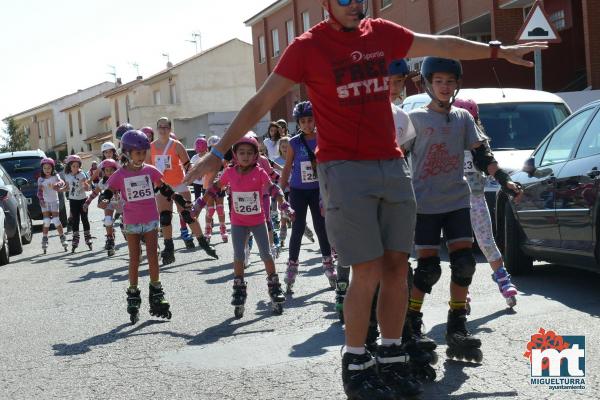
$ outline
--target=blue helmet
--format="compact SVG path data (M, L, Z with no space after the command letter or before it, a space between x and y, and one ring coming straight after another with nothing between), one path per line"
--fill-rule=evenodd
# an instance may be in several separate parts
M441 72L450 73L455 75L457 79L461 79L463 74L462 70L462 66L460 61L456 60L437 57L426 57L423 62L421 68L421 74L423 78L430 82L431 80L431 76L435 73Z
M409 74L409 69L408 65L404 59L399 59L391 62L388 67L388 73L390 76L393 75L403 75L405 76Z
M312 105L310 101L306 101L296 104L293 111L293 116L297 121L301 118L310 116L311 117L313 116L313 112Z

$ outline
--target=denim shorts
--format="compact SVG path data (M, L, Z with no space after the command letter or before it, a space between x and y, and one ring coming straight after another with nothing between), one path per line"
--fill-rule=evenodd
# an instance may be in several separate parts
M124 229L125 233L130 234L144 234L153 231L158 230L159 226L159 221L155 220L148 223L140 224L124 224Z

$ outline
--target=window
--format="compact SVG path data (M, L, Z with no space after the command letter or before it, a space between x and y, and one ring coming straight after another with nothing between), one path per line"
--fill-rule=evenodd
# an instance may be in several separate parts
M46 132L48 137L50 138L51 136L50 124L50 120L47 120L45 121L46 125Z
M272 56L275 57L279 56L280 52L279 40L279 36L278 29L274 29L271 31L272 41L272 52L273 52Z
M39 139L42 139L44 131L44 126L42 121L39 121L38 124L38 133Z
M392 4L392 0L381 0L381 9L383 9L391 5Z
M91 144L87 144L88 150L89 151L91 152L92 150L92 145Z
M153 97L154 105L160 105L161 103L161 99L160 90L154 90L153 93Z
M82 127L82 120L81 111L79 108L78 113L78 120L79 134L81 135L83 130Z
M295 37L294 26L293 20L289 20L287 21L286 22L287 44L288 46L293 41Z
M588 108L574 116L558 129L554 133L550 140L540 165L543 166L568 160L573 149L581 132L588 120L594 110L593 108Z
M266 59L266 54L265 39L262 35L258 37L258 43L259 59L259 63L264 63Z
M590 156L595 155L600 153L600 114L598 112L590 124L582 140L576 155L576 158L581 158Z
M309 12L307 11L301 13L302 20L303 32L305 32L309 30L310 28L310 21Z
M551 14L549 17L550 22L553 23L554 27L558 30L564 30L566 27L565 15L565 11L564 10L560 10Z
M177 104L177 97L176 90L176 86L174 83L169 85L170 99L170 104Z
M130 108L130 100L128 95L126 95L126 114L127 122L131 121L130 120L129 112Z
M72 138L73 136L73 124L72 115L73 114L69 113L68 120L70 135Z

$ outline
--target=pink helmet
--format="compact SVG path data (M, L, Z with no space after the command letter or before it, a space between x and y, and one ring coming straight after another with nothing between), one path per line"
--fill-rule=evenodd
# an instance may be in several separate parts
M55 167L55 163L53 159L49 158L43 158L40 163L40 165L42 168L44 164L48 164L52 166L53 167Z
M466 110L472 115L475 120L478 120L479 116L479 111L477 103L474 100L470 99L464 99L456 98L453 104L456 107L461 108Z
M256 163L258 159L259 153L259 145L257 139L250 134L246 133L248 134L245 135L232 146L233 156L235 163L238 163L236 152L237 147L241 144L249 144L253 146L255 150L255 155L254 162Z
M194 145L196 153L202 153L207 151L208 149L208 144L206 139L204 138L197 138L195 141L195 145Z
M116 170L120 167L119 166L115 160L111 159L106 159L102 161L99 166L100 169L103 170L108 167L108 168L112 168Z
M140 129L140 131L141 131L147 136L148 140L152 142L154 139L154 132L152 128L148 126Z
M73 155L69 155L66 160L67 165L73 162L77 162L81 165L82 164L82 160L81 159L78 155L74 154Z

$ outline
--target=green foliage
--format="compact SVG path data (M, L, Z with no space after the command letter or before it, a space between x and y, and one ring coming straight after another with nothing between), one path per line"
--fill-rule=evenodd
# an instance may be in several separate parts
M6 128L3 129L3 135L4 143L0 147L0 152L9 152L27 150L29 149L29 142L28 138L25 134L24 130L19 127L11 116L6 121Z

